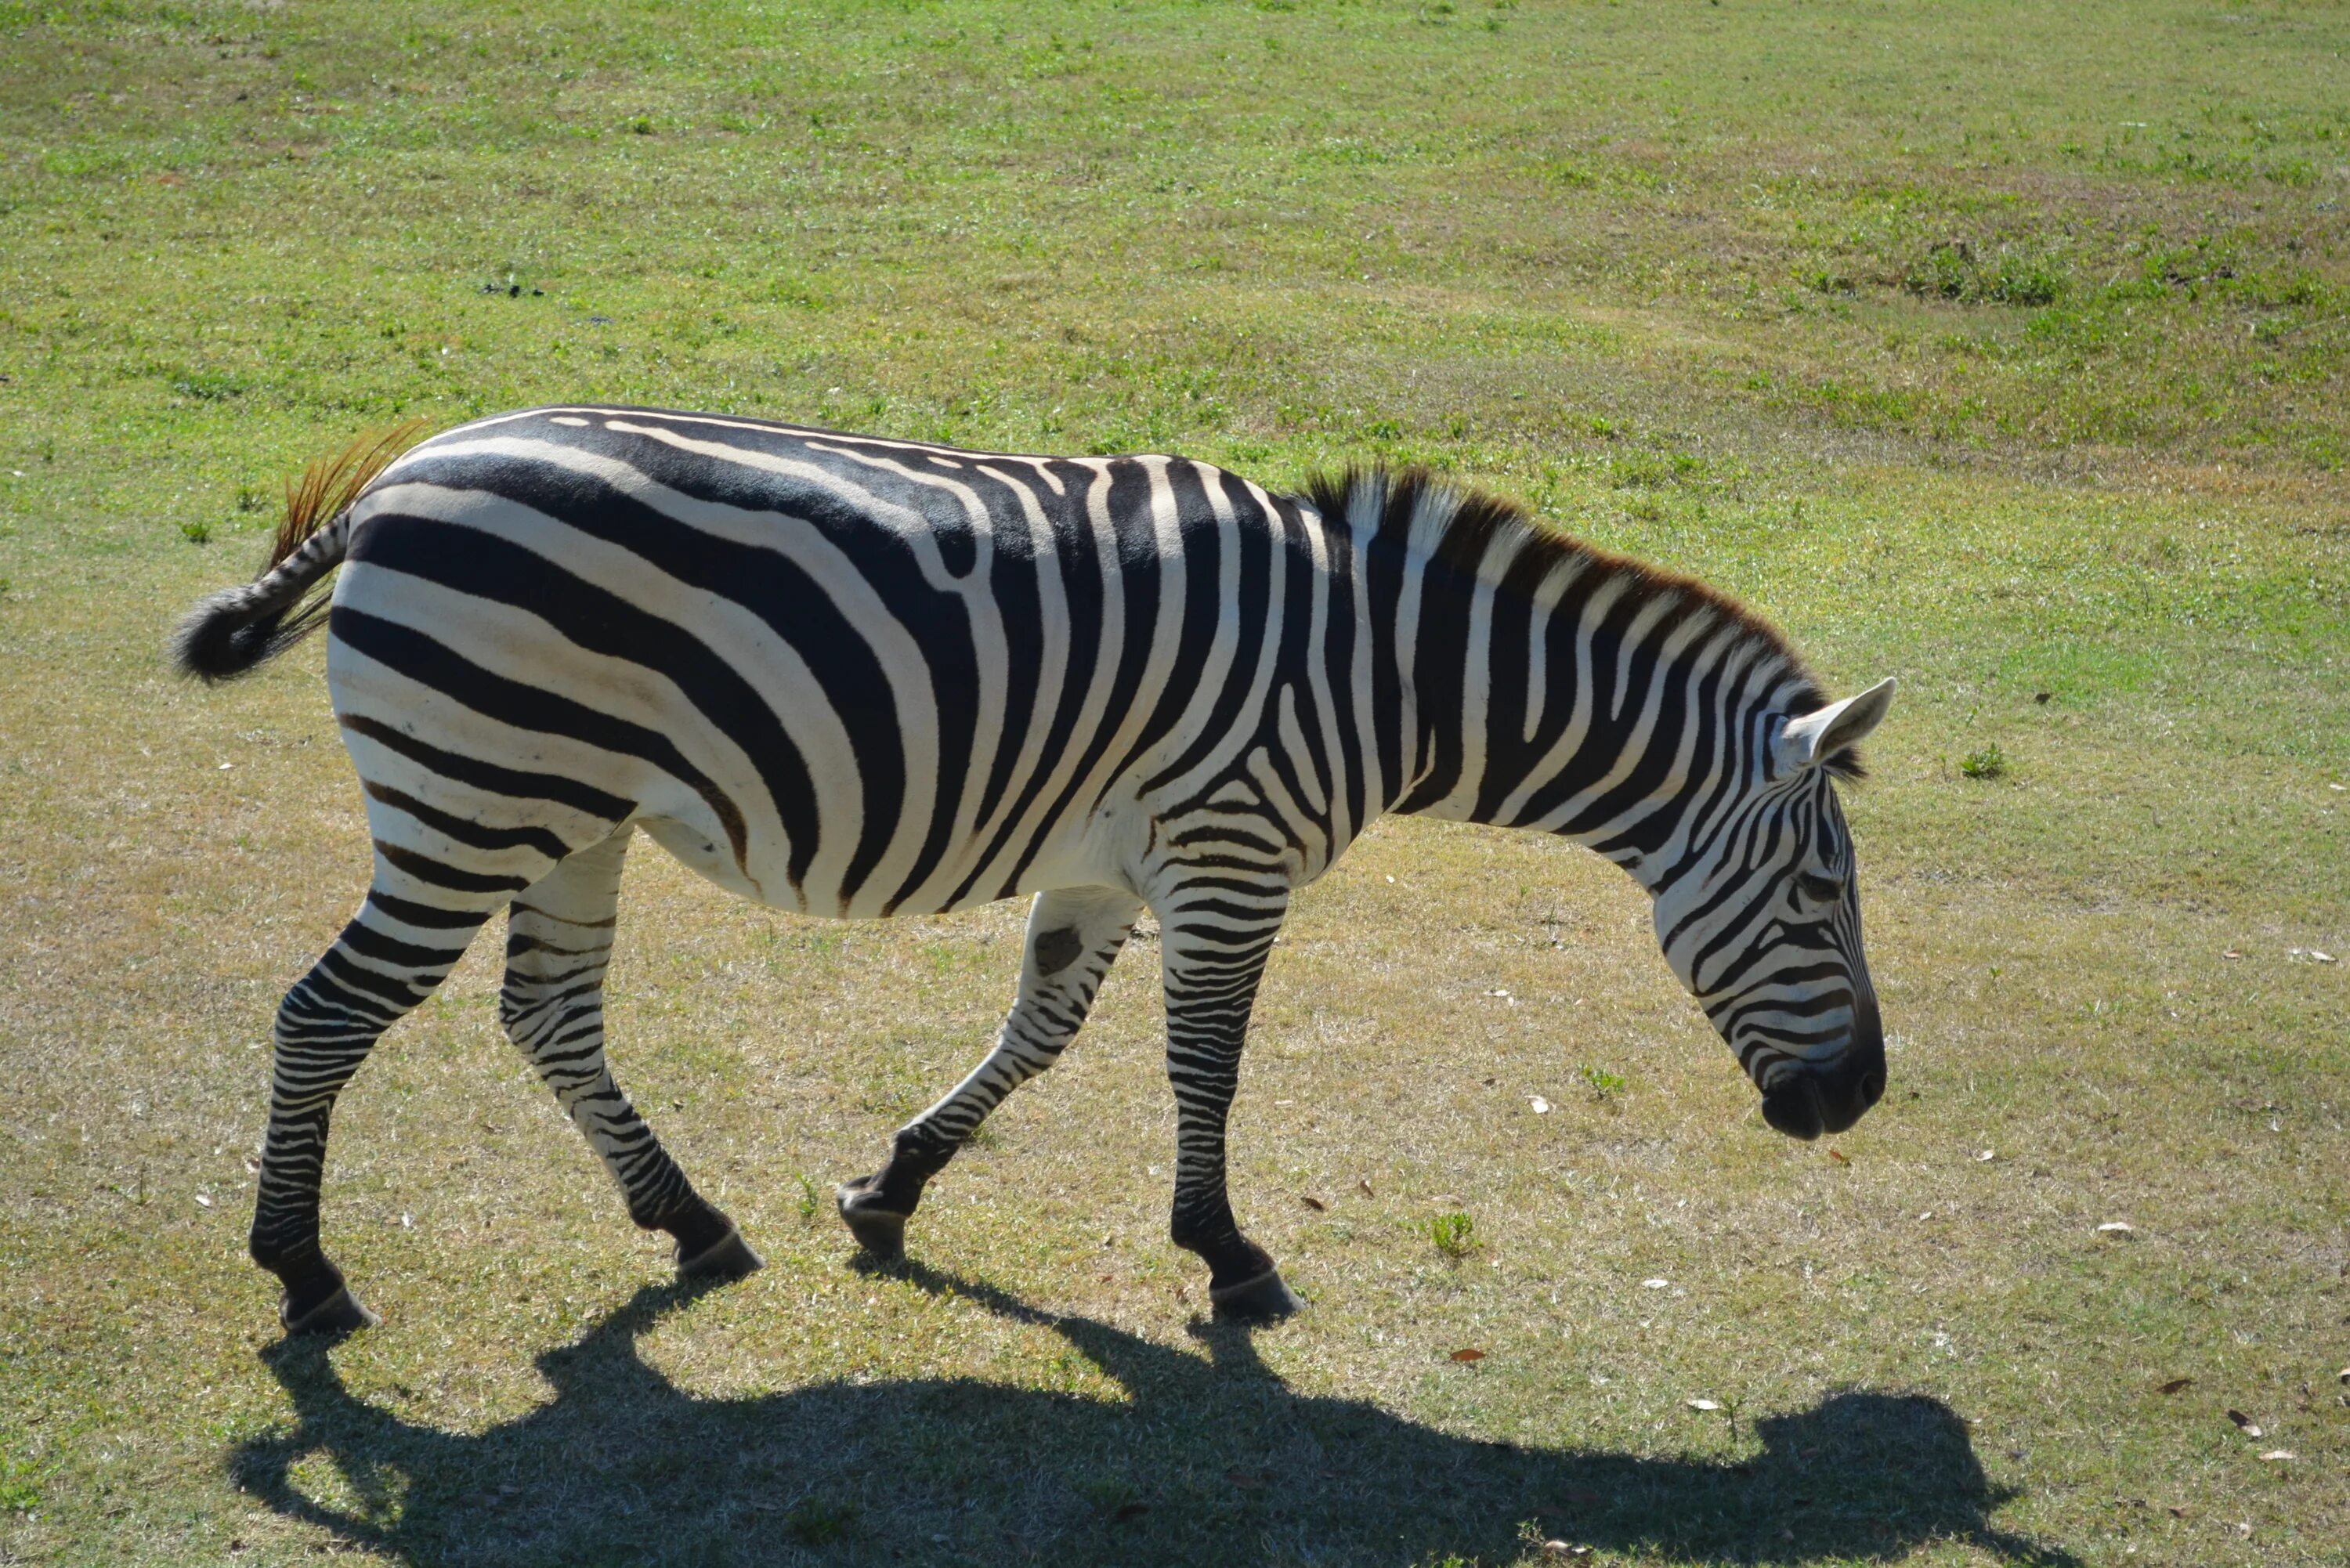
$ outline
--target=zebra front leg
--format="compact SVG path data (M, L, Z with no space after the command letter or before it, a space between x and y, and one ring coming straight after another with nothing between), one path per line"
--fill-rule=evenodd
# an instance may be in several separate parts
M635 1224L673 1235L681 1279L723 1279L745 1275L763 1265L727 1216L701 1198L619 1087L606 1064L602 987L615 934L619 886L631 828L624 827L604 841L570 857L515 898L511 908L506 972L500 1001L500 1021L617 1180Z
M333 945L285 996L276 1020L270 1106L249 1248L255 1262L277 1276L283 1286L280 1320L289 1334L354 1331L380 1321L353 1294L320 1244L318 1203L333 1104L385 1030L437 990L486 917L487 910L443 907L435 900L464 897L446 888L411 879L398 879L400 893L384 889L386 863L380 854L378 884Z
M1139 898L1123 889L1094 887L1043 892L1035 901L1027 927L1018 994L991 1053L955 1089L896 1134L890 1157L879 1172L841 1183L837 1195L837 1210L860 1245L877 1257L895 1257L902 1251L904 1228L927 1184L1012 1089L1051 1066L1079 1029L1105 975L1125 943L1141 907Z
M1210 1301L1219 1312L1237 1317L1280 1317L1304 1305L1281 1279L1270 1254L1243 1235L1228 1199L1225 1132L1254 996L1286 905L1285 888L1255 889L1221 879L1183 887L1160 903L1162 962L1168 1026L1168 1072L1178 1106L1177 1174L1170 1231L1175 1243L1201 1256L1211 1266Z

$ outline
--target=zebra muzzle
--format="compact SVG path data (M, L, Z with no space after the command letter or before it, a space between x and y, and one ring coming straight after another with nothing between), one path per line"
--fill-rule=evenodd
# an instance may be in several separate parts
M1819 1136L1827 1123L1815 1080L1808 1074L1789 1075L1763 1093L1762 1112L1765 1121L1778 1131L1807 1141Z
M1886 1080L1880 1046L1871 1062L1790 1074L1763 1092L1762 1110L1765 1120L1779 1131L1807 1141L1825 1132L1840 1133L1854 1126L1882 1096Z

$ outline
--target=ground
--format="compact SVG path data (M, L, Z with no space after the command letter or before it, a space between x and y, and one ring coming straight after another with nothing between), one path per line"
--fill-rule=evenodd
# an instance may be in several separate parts
M2319 1563L2350 1559L2350 14L2331 4L1360 4L245 5L0 5L0 1562L278 1563L335 1551L396 1563ZM1172 1141L1148 940L1118 968L1081 1044L936 1183L902 1270L859 1269L827 1195L981 1053L1013 983L1020 909L861 926L809 924L726 900L643 846L625 892L613 1037L623 1081L771 1263L749 1282L689 1297L494 1024L494 940L379 1050L338 1116L326 1235L385 1324L339 1345L278 1344L271 1283L241 1256L274 1002L356 904L369 864L357 793L325 707L317 645L226 691L175 683L160 649L185 604L254 570L286 473L368 428L588 398L741 411L1018 450L1177 450L1282 484L1349 458L1419 461L1523 500L1552 523L1721 583L1783 624L1837 691L1903 680L1850 811L1892 1063L1887 1101L1831 1147L1783 1140L1657 956L1636 888L1563 843L1388 822L1300 901L1269 976L1234 1134L1238 1204L1311 1307L1253 1334L1208 1322L1200 1272L1163 1239Z

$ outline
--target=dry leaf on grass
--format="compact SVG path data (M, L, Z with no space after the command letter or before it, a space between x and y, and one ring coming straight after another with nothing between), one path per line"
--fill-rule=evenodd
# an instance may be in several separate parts
M2154 1390L2157 1394L2167 1396L2175 1395L2191 1385L2194 1380L2191 1376L2179 1376L2168 1380L2157 1386Z
M2292 1461L2297 1457L2290 1450L2279 1449L2262 1452L2259 1457L2265 1461Z
M1149 1504L1136 1501L1131 1501L1120 1505L1112 1515L1114 1521L1124 1522L1139 1518L1149 1511Z
M1358 1190L1364 1197L1370 1197L1374 1196L1372 1185L1367 1178L1358 1180Z
M2227 1417L2249 1437L2256 1438L2262 1435L2262 1428L2252 1421L2251 1417L2240 1410L2230 1408L2226 1412Z
M1326 1211L1328 1206L1325 1201L1312 1195L1302 1195L1301 1201L1306 1208L1318 1212Z
M1835 1162L1842 1164L1850 1164L1850 1158L1836 1147L1832 1146L1826 1148L1825 1153L1828 1158Z
M1451 1353L1450 1359L1457 1363L1472 1364L1486 1358L1486 1353L1480 1349L1472 1347L1464 1347Z
M1265 1483L1265 1477L1253 1473L1235 1470L1228 1472L1226 1478L1232 1484L1245 1490L1260 1490Z
M1691 1409L1707 1412L1717 1411L1722 1408L1720 1403L1709 1398L1699 1397L1686 1400L1686 1405Z

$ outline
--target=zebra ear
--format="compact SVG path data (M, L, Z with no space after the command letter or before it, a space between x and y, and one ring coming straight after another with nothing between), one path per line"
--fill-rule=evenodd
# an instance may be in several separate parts
M1786 722L1776 741L1773 757L1774 777L1784 777L1835 758L1870 734L1885 717L1898 684L1890 676L1866 691Z

